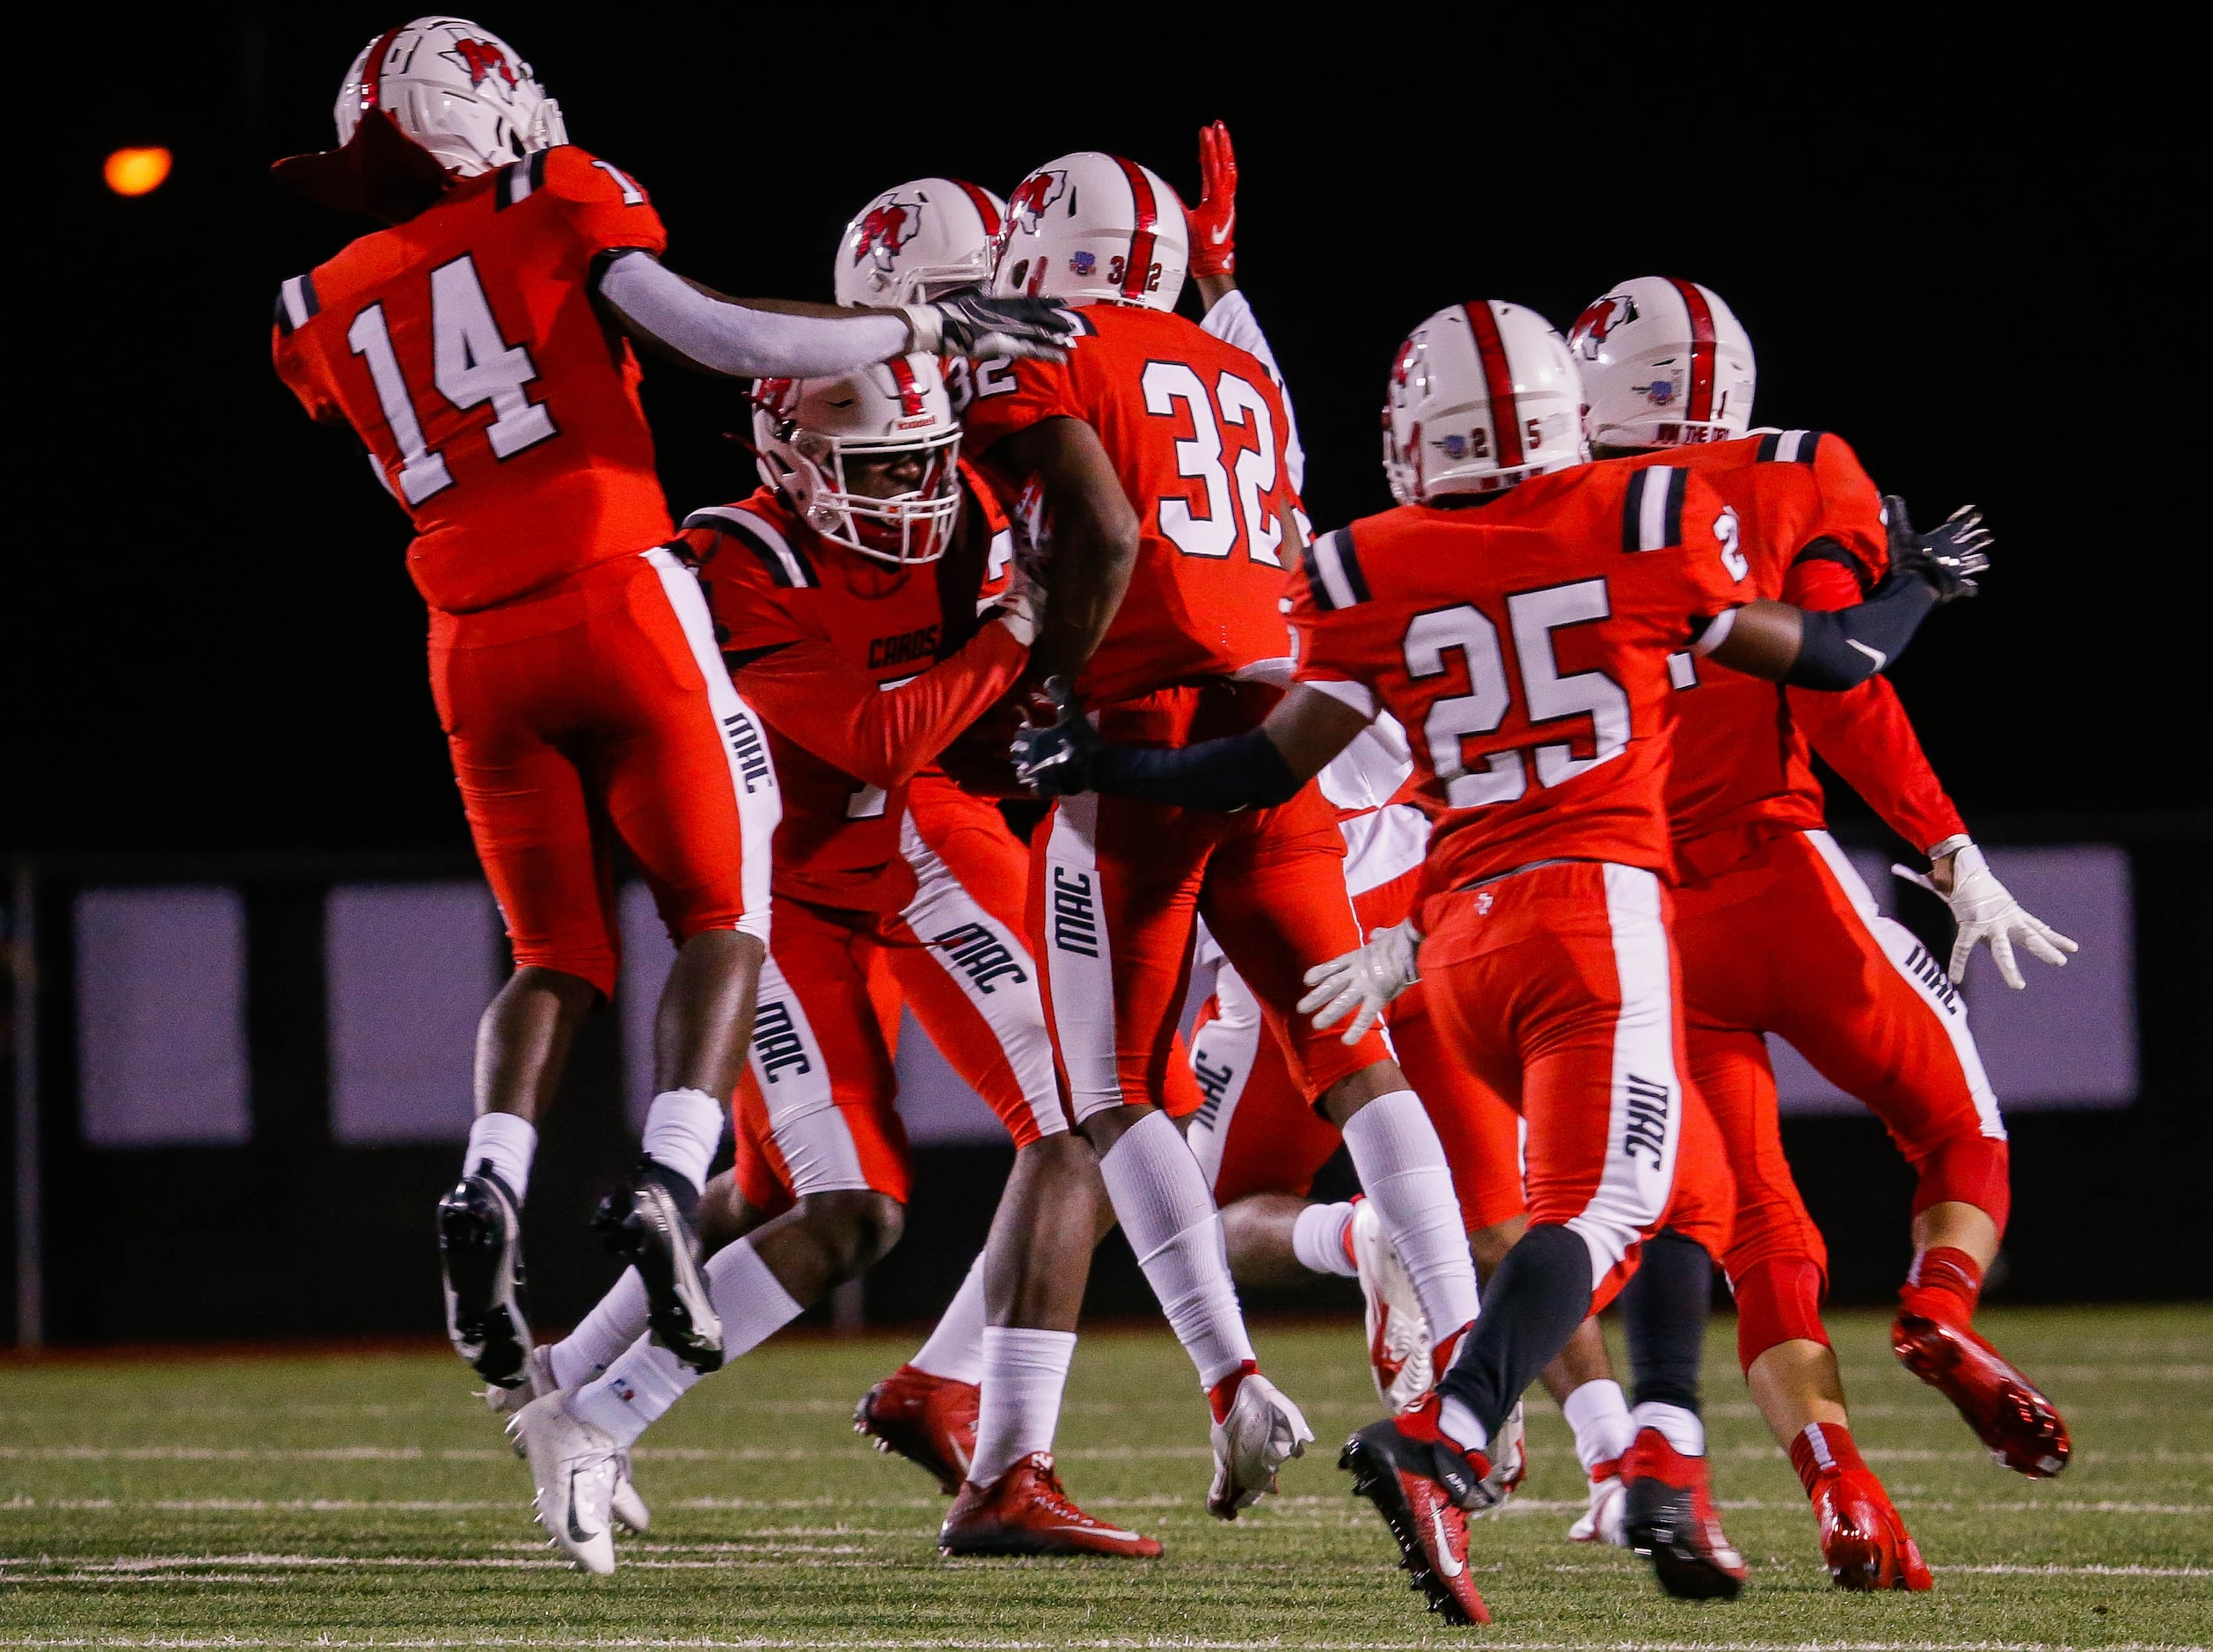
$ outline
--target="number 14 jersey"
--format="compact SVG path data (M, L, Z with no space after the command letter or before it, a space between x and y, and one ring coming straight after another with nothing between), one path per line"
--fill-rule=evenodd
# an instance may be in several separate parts
M1704 623L1756 596L1727 505L1688 469L1612 461L1532 479L1483 504L1457 508L1404 507L1318 537L1289 583L1301 680L1367 713L1388 709L1408 730L1420 802L1433 822L1424 889L1438 893L1546 859L1596 859L1672 875L1665 791L1675 698L1670 657L1688 648Z
M1078 310L1087 333L1066 362L981 362L965 420L969 453L982 456L1004 436L1055 416L1084 420L1096 431L1140 520L1141 547L1126 596L1077 686L1080 698L1093 706L1134 698L1169 684L1221 676L1282 654L1283 515L1299 506L1284 457L1289 427L1280 393L1259 360L1174 314L1104 303ZM1028 479L1000 473L1018 487Z
M574 146L559 146L459 183L413 221L358 238L327 263L281 286L272 344L278 374L319 422L350 424L417 530L407 560L416 585L433 609L464 613L508 601L602 560L645 550L673 534L639 396L639 369L628 343L603 318L590 295L595 259L611 250L662 251L666 232L645 193L624 173Z

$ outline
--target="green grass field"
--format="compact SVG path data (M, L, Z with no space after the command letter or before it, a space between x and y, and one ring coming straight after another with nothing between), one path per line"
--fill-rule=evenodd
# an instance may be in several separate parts
M1087 1337L1070 1385L1062 1467L1079 1502L1160 1537L1168 1556L1158 1562L945 1561L933 1546L942 1501L917 1470L872 1453L848 1429L854 1397L908 1351L904 1340L787 1341L697 1389L638 1452L638 1480L656 1510L651 1537L625 1543L616 1577L588 1580L560 1568L528 1518L526 1479L450 1358L436 1354L0 1365L0 1644L82 1646L1407 1647L1476 1640L1498 1648L1928 1648L2191 1645L2213 1641L2213 1310L1991 1312L1986 1323L2068 1411L2075 1461L2058 1481L2030 1483L1994 1466L1943 1402L1892 1364L1878 1318L1840 1314L1834 1322L1865 1453L1887 1480L1938 1574L1932 1596L1845 1597L1827 1585L1800 1488L1744 1400L1726 1334L1713 1340L1707 1375L1718 1487L1731 1531L1755 1569L1740 1602L1699 1606L1665 1599L1632 1557L1566 1541L1581 1482L1566 1429L1548 1401L1531 1401L1531 1479L1509 1512L1479 1527L1474 1562L1497 1622L1484 1631L1443 1628L1401 1583L1388 1537L1334 1468L1334 1443L1375 1412L1355 1328L1262 1328L1262 1359L1306 1409L1320 1444L1285 1473L1282 1495L1230 1526L1206 1517L1204 1412L1187 1364L1165 1332Z

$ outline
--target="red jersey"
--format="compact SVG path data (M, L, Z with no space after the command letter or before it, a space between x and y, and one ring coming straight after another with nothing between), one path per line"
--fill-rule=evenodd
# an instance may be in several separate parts
M460 183L413 221L358 238L330 261L281 287L273 347L277 373L318 420L351 425L417 530L409 554L410 574L431 607L457 613L499 604L608 558L646 550L672 534L639 393L639 368L627 341L612 331L589 295L595 259L613 249L663 250L666 233L646 194L626 174L573 146L560 146Z
M1433 821L1425 887L1436 892L1554 858L1609 861L1668 874L1672 864L1663 799L1675 701L1669 657L1690 646L1701 623L1752 598L1755 589L1735 549L1716 533L1723 502L1688 470L1605 462L1533 479L1479 507L1404 507L1318 537L1289 584L1300 679L1369 711L1388 709L1407 730L1421 805Z
M980 362L966 420L971 452L983 456L1000 437L1055 416L1082 420L1097 432L1142 523L1138 560L1120 609L1077 683L1078 694L1092 705L1128 699L1176 683L1226 675L1282 652L1282 592L1284 514L1299 507L1284 457L1289 427L1280 392L1258 359L1173 314L1120 305L1091 305L1077 311L1088 333L1065 362Z
M1811 763L1813 735L1826 759L1866 781L1863 794L1906 837L1925 848L1961 828L1888 684L1880 677L1843 694L1793 690L1703 662L1677 666L1690 690L1682 696L1668 800L1681 869L1687 875L1713 875L1773 831L1819 830L1825 821L1825 797ZM1888 572L1888 542L1879 491L1842 438L1816 431L1784 431L1624 460L1622 464L1689 467L1732 509L1754 596L1831 611L1860 603Z
M774 841L773 888L778 895L847 910L898 911L913 897L915 880L900 852L907 786L960 732L1016 683L1028 654L1003 625L975 625L979 597L987 602L1004 589L1012 538L980 480L970 485L968 511L982 514L988 541L984 567L953 552L937 562L892 567L820 538L766 487L741 503L701 510L685 519L682 538L701 571L722 647L739 691L767 723L784 808Z

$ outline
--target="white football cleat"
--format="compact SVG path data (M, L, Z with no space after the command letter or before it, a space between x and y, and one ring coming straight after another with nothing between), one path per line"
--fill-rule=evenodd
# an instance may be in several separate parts
M1210 1439L1216 1468L1208 1498L1208 1510L1220 1519L1234 1519L1238 1510L1277 1490L1277 1473L1283 1463L1300 1455L1314 1436L1296 1406L1257 1371L1244 1376L1224 1422L1211 1424Z
M634 1486L628 1451L617 1452L616 1482L610 1499L610 1511L613 1520L632 1536L643 1535L649 1530L651 1518L650 1509Z
M1480 1485L1487 1501L1481 1506L1467 1510L1470 1519L1494 1514L1502 1508L1527 1477L1527 1457L1525 1415L1523 1402L1517 1400L1486 1451L1494 1466Z
M1620 1477L1618 1458L1601 1462L1590 1471L1588 1509L1571 1526L1567 1534L1573 1541L1601 1542L1618 1547L1628 1547L1625 1526L1625 1488Z
M510 1389L490 1385L481 1396L495 1416L510 1419L535 1400L554 1393L559 1388L551 1370L551 1344L534 1347L522 1383ZM634 1486L628 1452L619 1452L617 1478L610 1500L610 1513L615 1522L632 1536L643 1534L650 1528L650 1509ZM520 1435L510 1429L511 1443L518 1458L525 1457L524 1445Z
M568 1392L559 1392L530 1401L508 1423L509 1431L522 1444L536 1489L536 1517L576 1569L603 1575L616 1570L610 1509L619 1471L620 1448L606 1431L573 1416L567 1409Z
M1432 1336L1417 1294L1370 1201L1362 1199L1355 1204L1350 1227L1352 1247L1363 1300L1369 1364L1379 1398L1394 1414L1416 1406L1433 1386Z

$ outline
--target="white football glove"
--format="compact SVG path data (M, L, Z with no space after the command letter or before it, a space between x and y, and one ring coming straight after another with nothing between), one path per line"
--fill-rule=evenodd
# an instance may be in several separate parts
M1033 644L1041 623L1045 606L1045 592L1019 555L1012 562L1007 589L996 599L999 620L1017 640L1026 647Z
M1311 990L1297 1003L1298 1012L1311 1013L1317 1030L1326 1030L1356 1009L1351 1022L1340 1037L1345 1045L1355 1045L1399 994L1419 980L1417 952L1421 939L1411 918L1399 925L1374 930L1364 946L1307 971L1304 978Z
M1968 959L1978 943L1987 941L2002 978L2013 990L2024 990L2025 982L2013 956L2016 944L2050 966L2064 967L2066 955L2078 951L2077 943L2027 911L1990 870L1982 851L1970 841L1952 852L1952 888L1947 894L1929 875L1894 864L1893 873L1932 891L1946 901L1958 929L1949 966L1949 976L1955 983L1964 980Z

